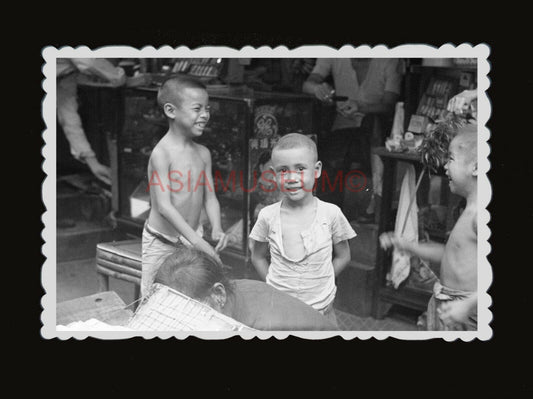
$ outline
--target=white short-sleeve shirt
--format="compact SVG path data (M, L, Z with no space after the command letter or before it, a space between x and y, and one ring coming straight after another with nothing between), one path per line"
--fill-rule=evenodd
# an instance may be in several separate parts
M271 261L265 281L272 286L301 300L319 311L325 310L335 297L336 291L334 271L332 261L333 245L356 236L355 232L338 206L322 201L315 197L317 204L316 216L310 227L300 233L304 244L305 253L303 259L291 259L285 253L283 245L280 213L281 209L281 201L268 206L262 209L250 234L251 239L261 242L269 242Z
M356 72L352 66L350 58L318 58L314 68L311 74L317 74L324 78L330 76L333 78L336 94L340 96L346 96L350 99L360 102L367 103L380 103L386 91L400 94L402 81L404 72L403 60L396 58L375 58L371 60L367 74L362 83L359 80ZM358 123L351 119L345 118L341 114L337 113L332 130L354 127L358 127L360 122Z

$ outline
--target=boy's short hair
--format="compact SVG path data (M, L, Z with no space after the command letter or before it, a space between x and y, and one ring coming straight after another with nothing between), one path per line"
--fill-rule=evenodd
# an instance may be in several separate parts
M159 89L157 96L157 101L160 106L163 107L165 103L171 103L177 106L181 105L181 94L185 88L193 88L207 90L207 87L199 80L187 75L179 76L172 77L163 82L163 83Z
M182 293L194 299L201 300L208 296L211 288L214 284L218 282L223 284L227 291L231 292L232 286L227 276L223 265L219 263L216 259L204 252L194 248L185 247L176 249L171 255L167 256L159 268L155 278L155 282L165 285Z
M453 139L456 143L458 151L465 155L467 161L472 162L472 161L477 162L477 142L478 138L477 131L477 125L468 124L459 128L456 135Z
M274 146L272 150L272 154L277 150L289 149L300 148L304 148L310 150L316 163L318 156L317 147L314 141L306 135L298 133L290 133L281 137L278 141Z

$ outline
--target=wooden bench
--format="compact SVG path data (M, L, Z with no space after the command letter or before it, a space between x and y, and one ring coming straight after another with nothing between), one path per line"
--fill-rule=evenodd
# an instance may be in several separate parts
M134 284L134 300L137 301L140 297L140 290L142 267L142 248L141 239L133 239L129 240L101 243L97 244L96 265L96 269L98 278L99 292L109 291L109 277L127 281Z

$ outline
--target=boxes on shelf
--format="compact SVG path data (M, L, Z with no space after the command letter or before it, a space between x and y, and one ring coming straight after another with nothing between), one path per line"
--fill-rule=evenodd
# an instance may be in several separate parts
M445 112L449 100L455 91L457 82L453 80L439 77L432 77L428 86L419 103L416 113L419 116L426 116L434 120L442 117Z
M409 125L407 130L410 132L415 133L425 133L428 123L429 125L429 120L427 116L419 115L412 115L410 118Z

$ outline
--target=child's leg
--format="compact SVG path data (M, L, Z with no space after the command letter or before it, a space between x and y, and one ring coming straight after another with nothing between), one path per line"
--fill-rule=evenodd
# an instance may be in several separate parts
M144 297L148 293L149 289L153 283L159 267L166 257L176 250L176 247L165 243L160 240L144 228L142 238L142 264L141 287L141 297Z

